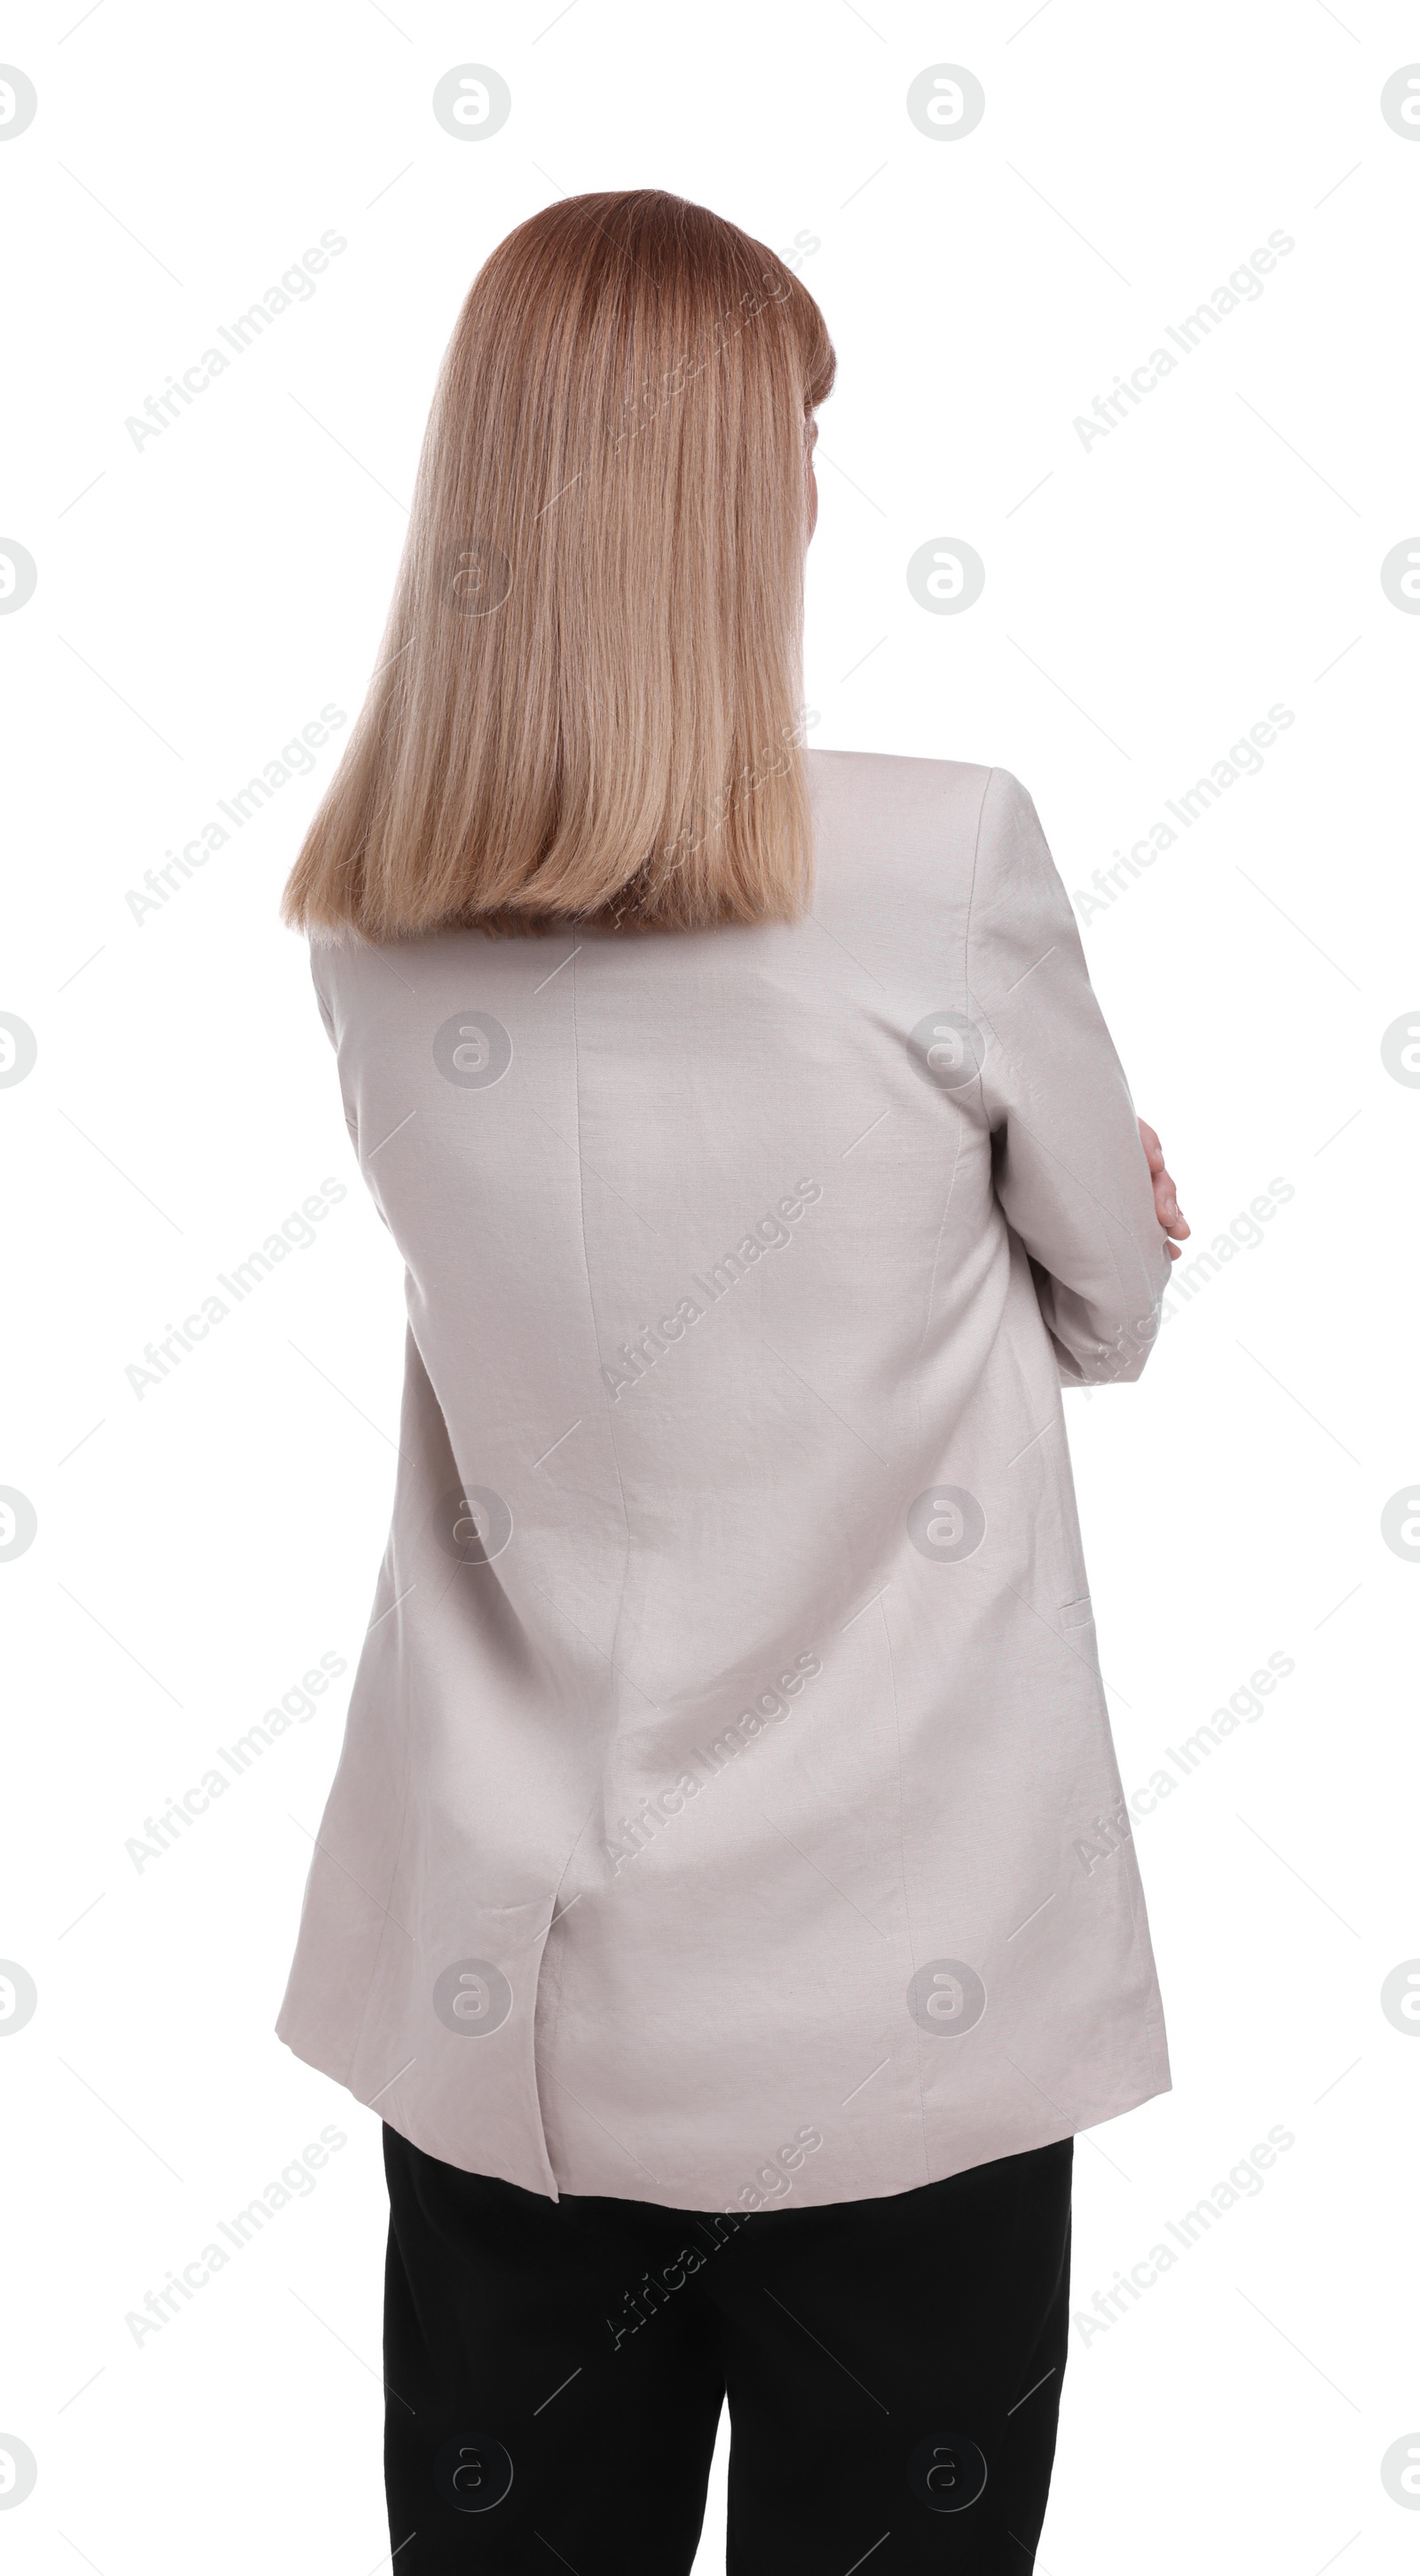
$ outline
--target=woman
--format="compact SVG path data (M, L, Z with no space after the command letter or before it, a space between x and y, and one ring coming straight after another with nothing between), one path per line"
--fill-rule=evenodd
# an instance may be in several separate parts
M391 2205L386 2326L390 2534L399 2570L686 2571L694 2558L721 2395L731 2404L730 2568L890 2566L1028 2567L1045 2505L1065 2344L1071 2138L1168 2085L1155 1969L1102 1698L1059 1389L1140 1374L1181 1223L1155 1142L1155 1179L1030 799L1002 770L798 748L803 555L817 508L810 449L835 362L818 308L773 254L703 209L645 190L561 201L512 233L476 278L443 367L385 649L362 718L290 880L363 1174L406 1262L409 1332L394 1518L279 2031L382 2116Z

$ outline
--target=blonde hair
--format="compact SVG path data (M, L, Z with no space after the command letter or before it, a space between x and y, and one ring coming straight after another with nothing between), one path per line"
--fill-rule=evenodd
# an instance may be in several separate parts
M516 228L489 257L468 294L442 368L422 452L409 533L377 671L338 771L310 829L284 894L284 919L319 934L349 930L374 941L455 925L524 932L571 919L670 928L797 917L810 893L811 840L799 737L808 416L832 388L835 358L818 306L775 254L708 210L657 190L565 198Z

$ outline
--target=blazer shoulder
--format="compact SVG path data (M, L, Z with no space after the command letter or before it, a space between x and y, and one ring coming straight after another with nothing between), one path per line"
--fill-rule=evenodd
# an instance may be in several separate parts
M956 885L964 896L974 874L977 846L990 796L998 793L1004 773L984 764L873 753L815 750L806 755L817 857L828 878L836 875L838 862L856 874L865 859L914 878L924 869L930 883Z
M943 807L960 806L978 810L993 772L991 765L860 751L812 749L804 754L811 789L826 800L879 800L895 808L916 805L940 812Z

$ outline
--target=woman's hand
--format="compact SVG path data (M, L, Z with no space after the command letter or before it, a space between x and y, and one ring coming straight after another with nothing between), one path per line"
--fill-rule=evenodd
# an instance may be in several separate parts
M1179 1241L1189 1238L1191 1231L1178 1206L1175 1183L1167 1170L1158 1134L1140 1118L1138 1125L1153 1182L1155 1205L1159 1224L1166 1237L1178 1238L1167 1243L1170 1262L1180 1259Z

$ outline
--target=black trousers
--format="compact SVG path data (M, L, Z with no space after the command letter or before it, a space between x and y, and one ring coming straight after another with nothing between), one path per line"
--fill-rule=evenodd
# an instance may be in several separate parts
M557 2576L688 2576L698 2543L721 2399L730 2409L728 2576L844 2576L945 2568L958 2576L1024 2576L1032 2567L1048 2491L1066 2346L1072 2143L1069 2139L888 2198L743 2216L682 2212L612 2198L547 2198L433 2160L386 2126L383 2139L391 2208L386 2294L386 2470L394 2576Z

